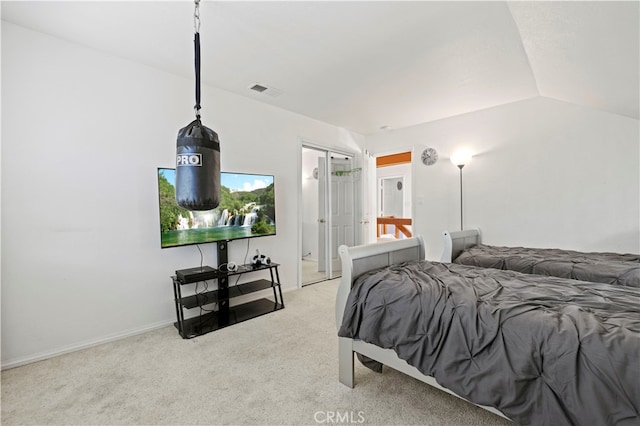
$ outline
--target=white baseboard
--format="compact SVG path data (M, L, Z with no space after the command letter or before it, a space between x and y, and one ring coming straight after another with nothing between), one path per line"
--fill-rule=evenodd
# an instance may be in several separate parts
M124 332L115 334L102 338L49 351L35 355L11 360L2 363L1 370L5 370L18 367L69 353L125 338L159 329L173 324L175 319L160 322L140 328L131 330Z
M6 370L18 367L73 352L136 335L152 331L175 323L175 318L173 319L160 322L154 324L120 333L115 334L102 338L85 342L26 357L6 361L2 363L0 370ZM282 288L283 293L299 289L297 288Z

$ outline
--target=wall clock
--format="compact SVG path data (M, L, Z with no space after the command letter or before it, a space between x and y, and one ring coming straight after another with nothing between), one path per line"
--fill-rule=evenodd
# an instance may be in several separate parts
M438 159L438 155L437 151L433 148L426 148L422 153L421 157L423 164L428 166L432 165L436 163Z

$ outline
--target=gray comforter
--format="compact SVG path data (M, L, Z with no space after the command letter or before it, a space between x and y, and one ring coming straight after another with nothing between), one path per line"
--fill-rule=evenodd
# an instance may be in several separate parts
M425 261L414 261L367 273L357 279L349 296L339 334L343 337L357 338L384 348L391 348L402 358L426 375L432 376L442 385L475 403L496 407L519 424L552 425L572 424L579 425L640 424L640 289L466 266Z
M463 251L453 262L461 264L516 271L531 274L544 275L574 279L585 281L598 282L636 287L640 287L640 255L602 252L584 253L570 250L477 245Z

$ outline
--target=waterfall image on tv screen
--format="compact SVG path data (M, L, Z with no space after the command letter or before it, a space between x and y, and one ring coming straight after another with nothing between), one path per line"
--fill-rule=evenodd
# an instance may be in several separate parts
M221 172L221 193L219 206L215 209L207 211L190 211L178 206L175 197L175 169L158 168L158 182L161 246L163 248L255 237L272 235L276 234L274 185L274 177L270 175L233 173Z

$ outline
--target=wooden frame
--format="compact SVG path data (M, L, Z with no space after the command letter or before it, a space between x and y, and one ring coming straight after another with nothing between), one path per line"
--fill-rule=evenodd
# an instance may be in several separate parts
M376 167L382 167L395 165L400 164L411 163L411 155L412 155L411 151L394 154L380 156L376 157Z
M337 328L341 325L348 296L350 292L353 280L363 273L375 269L407 261L425 259L425 252L423 240L419 235L413 238L353 247L340 246L338 250L342 261L342 276L337 293L335 311ZM356 352L457 397L469 401L446 388L438 384L435 378L423 374L417 369L398 357L392 349L384 349L357 339L339 337L339 381L350 388L354 388L354 353ZM474 404L504 418L508 419L504 414L495 408Z
M459 255L466 249L482 243L481 242L481 234L479 229L469 229L471 230L457 231L452 232L446 231L443 232L444 248L441 258L441 262L449 263Z

